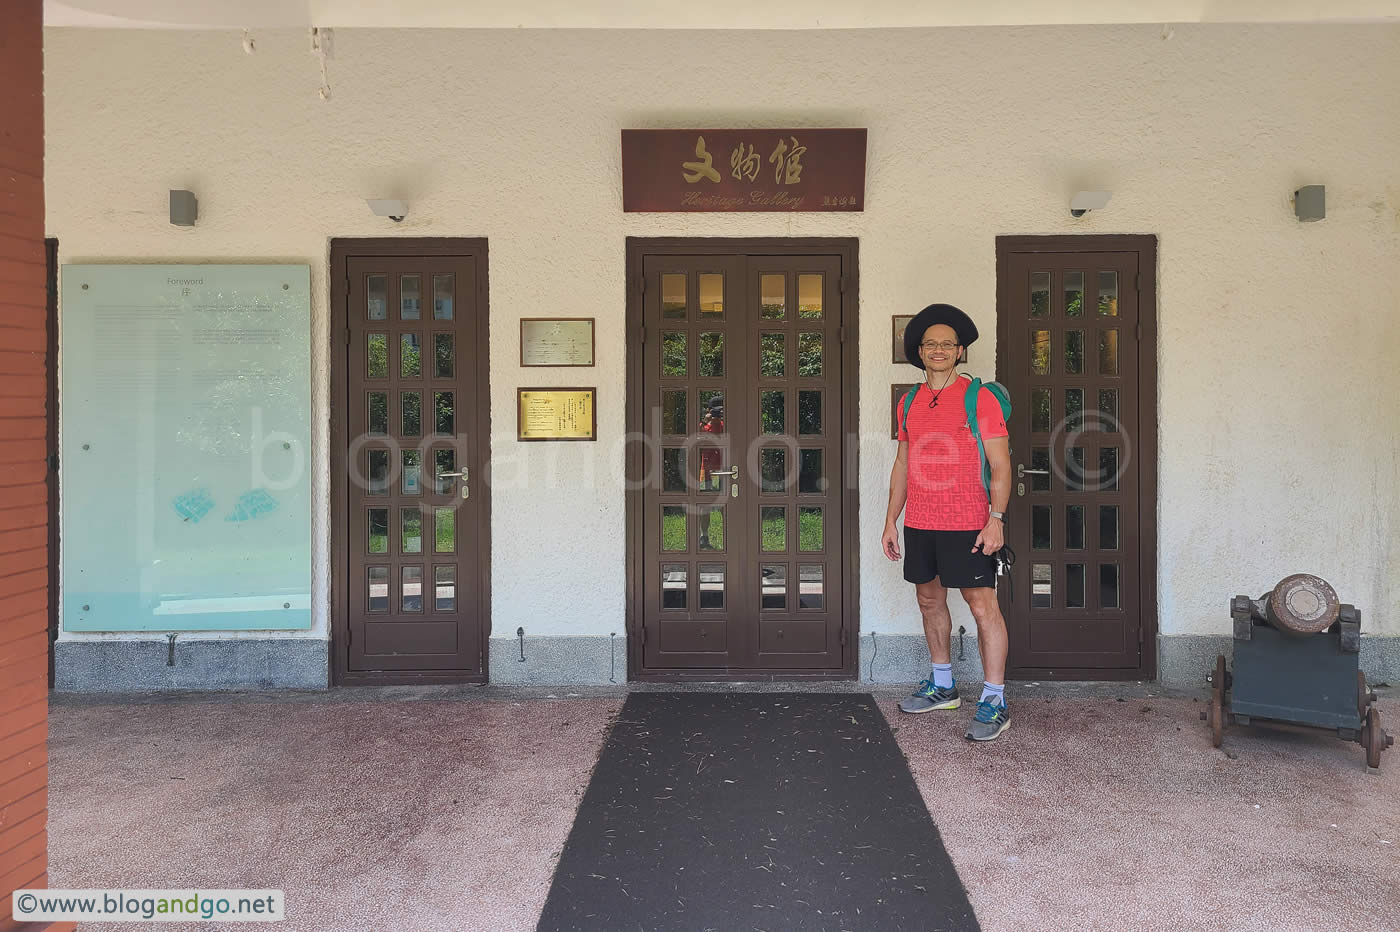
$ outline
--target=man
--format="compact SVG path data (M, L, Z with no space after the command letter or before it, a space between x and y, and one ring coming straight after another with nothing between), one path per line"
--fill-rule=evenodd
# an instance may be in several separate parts
M990 503L984 486L977 443L967 423L966 392L970 382L955 369L979 333L966 313L949 304L932 304L915 316L905 331L906 359L924 371L924 384L919 386L906 419L901 399L898 453L892 472L882 550L892 562L901 558L896 520L904 510L904 577L914 585L932 662L931 673L899 707L909 713L957 709L962 704L951 671L951 619L947 604L948 589L959 589L975 620L985 680L976 714L965 736L976 741L993 741L1009 727L1010 719L1003 686L1009 638L996 596L996 553L1004 544L1004 514L1009 502L1011 481L1008 433L999 402L984 387L976 404L977 420L990 470Z

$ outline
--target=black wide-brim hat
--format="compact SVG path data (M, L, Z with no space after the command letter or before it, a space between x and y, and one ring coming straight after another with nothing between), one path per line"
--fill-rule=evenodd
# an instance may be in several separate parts
M955 331L959 344L964 347L968 347L979 338L978 330L971 319L965 312L953 305L939 303L929 305L915 315L906 328L904 334L904 343L907 362L922 370L925 368L919 354L919 347L924 334L929 327L940 324L948 325Z

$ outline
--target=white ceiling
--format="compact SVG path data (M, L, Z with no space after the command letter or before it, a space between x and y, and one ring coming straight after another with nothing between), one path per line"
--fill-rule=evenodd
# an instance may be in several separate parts
M46 26L126 28L365 27L516 28L821 29L1068 24L1177 23L1315 23L1400 22L1400 0L594 0L330 0L44 0Z

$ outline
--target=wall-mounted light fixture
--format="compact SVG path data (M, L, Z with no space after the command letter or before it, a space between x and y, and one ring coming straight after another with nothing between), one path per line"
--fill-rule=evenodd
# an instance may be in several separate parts
M1089 211L1106 207L1111 197L1111 192L1103 191L1079 191L1074 194L1070 203L1070 212L1073 217L1079 218Z
M174 225L191 227L196 224L198 213L198 204L196 196L192 192L185 190L169 190L169 215L170 223Z
M402 221L408 213L409 206L407 201L395 199L376 199L372 198L365 201L374 215L387 217L397 223Z
M1305 185L1294 192L1294 201L1295 215L1300 222L1310 222L1325 219L1325 185Z

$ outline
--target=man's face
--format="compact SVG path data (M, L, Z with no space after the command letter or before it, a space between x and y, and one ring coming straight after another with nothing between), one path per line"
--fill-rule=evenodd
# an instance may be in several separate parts
M923 334L920 345L920 358L928 372L944 374L955 367L960 351L957 341L957 334L953 328L944 324L937 324L928 328Z

